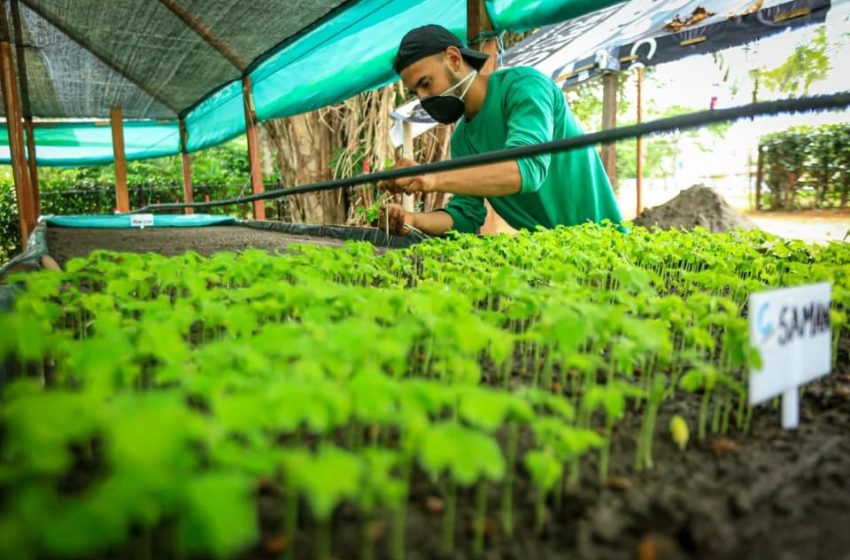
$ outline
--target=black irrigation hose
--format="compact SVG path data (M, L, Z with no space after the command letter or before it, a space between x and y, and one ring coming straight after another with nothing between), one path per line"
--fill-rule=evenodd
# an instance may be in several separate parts
M850 106L850 91L831 94L773 101L758 102L737 107L697 112L625 127L617 128L539 144L518 147L416 166L327 181L222 200L196 203L170 203L150 205L130 212L134 213L187 208L205 208L246 203L292 195L349 187L386 180L458 169L524 158L547 153L561 152L594 145L611 143L627 139L700 127L710 124L774 114L810 111L838 110Z

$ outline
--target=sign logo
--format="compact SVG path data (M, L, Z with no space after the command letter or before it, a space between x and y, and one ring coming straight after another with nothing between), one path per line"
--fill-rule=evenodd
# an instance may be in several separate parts
M761 340L762 344L766 343L774 332L775 328L772 322L767 320L766 317L768 311L770 307L770 302L764 302L758 309L756 316L756 323L758 331L762 338Z

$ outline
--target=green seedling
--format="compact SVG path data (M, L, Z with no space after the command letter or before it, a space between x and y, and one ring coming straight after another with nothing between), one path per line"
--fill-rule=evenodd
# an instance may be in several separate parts
M562 477L562 463L555 458L551 452L545 451L531 451L526 454L524 462L536 489L535 514L535 525L534 530L537 535L542 534L545 524L545 504L547 496L555 489Z
M355 499L358 493L363 464L356 456L330 445L326 445L314 456L308 458L303 465L303 469L296 477L297 484L304 496L310 509L318 524L318 558L325 560L331 559L331 517L334 510L344 499Z
M364 516L360 559L369 560L374 556L374 545L371 533L371 522L378 507L384 507L396 517L404 510L408 491L406 487L406 481L402 481L394 474L398 469L401 463L401 454L385 449L371 448L364 451L362 456L363 464L361 485L356 500ZM403 515L400 523L398 517L393 520L394 532L399 531L404 534Z
M502 489L502 525L504 533L510 538L513 534L513 468L515 464L519 434L519 426L532 420L534 416L532 405L520 396L505 394L473 388L462 391L459 410L460 418L472 425L491 433L506 425L507 441L505 456L507 466ZM476 549L480 554L483 541L484 520L486 503L486 482L479 485L477 504L478 514L476 518Z
M698 421L698 440L701 442L705 440L709 404L713 392L718 382L719 373L714 367L707 365L703 365L690 371L683 376L680 382L680 386L687 391L694 393L699 390L702 390L702 395L699 412Z
M500 482L505 475L506 468L504 458L496 442L492 437L477 431L465 428L454 421L433 425L424 435L419 458L425 470L436 480L445 474L446 488L446 508L443 527L442 546L444 553L450 554L454 551L455 535L455 522L457 503L457 485L466 486L479 485L479 499L477 504L475 524L479 542L483 535L486 501L480 498L482 492L486 494L486 483L491 482Z
M585 420L578 423L589 428L589 418L593 411L600 407L605 411L605 421L603 430L604 442L600 450L599 466L598 470L600 482L607 480L611 440L615 425L624 417L626 409L626 399L628 395L639 396L641 391L623 383L615 383L604 386L595 386L586 393L583 400L582 409Z
M609 447L627 407L642 414L636 468L650 468L654 425L661 406L691 390L701 395L697 434L729 431L733 411L739 430L748 430L752 412L746 401L747 373L760 359L749 343L747 295L767 288L828 280L833 286L833 348L850 333L850 247L842 243L814 246L781 240L763 232L649 231L635 227L627 237L608 225L591 225L491 237L457 235L382 254L367 243L349 242L339 249L302 242L277 255L258 250L172 257L98 252L68 262L65 271L18 275L14 306L0 318L0 557L45 556L152 556L154 527L173 526L175 556L230 557L254 542L256 522L248 485L260 478L279 482L284 503L283 531L292 543L302 502L317 524L317 553L329 554L331 519L342 501L364 519L392 515L391 555L404 558L405 504L416 462L441 485L446 499L442 548L454 549L458 488L469 488L474 498L474 552L482 552L488 500L499 485L503 534L513 534L515 474L520 435L531 429L538 444L522 461L537 487L536 527L542 531L548 496L559 506L563 481L577 485L581 457L598 448L600 477L607 476ZM92 483L64 491L77 464L91 467ZM362 556L374 554L364 534Z
M666 376L658 374L653 379L642 421L640 437L637 450L636 459L636 468L639 470L651 469L653 466L652 451L652 443L654 435L656 420L659 406L668 395L668 386Z

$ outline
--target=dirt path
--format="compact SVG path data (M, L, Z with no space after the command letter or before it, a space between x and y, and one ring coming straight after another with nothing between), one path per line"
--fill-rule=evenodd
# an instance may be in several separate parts
M850 229L850 208L841 210L813 210L797 212L752 212L747 214L748 218L757 224L760 229L779 236L791 239L798 239L809 242L825 243L829 241L841 241Z

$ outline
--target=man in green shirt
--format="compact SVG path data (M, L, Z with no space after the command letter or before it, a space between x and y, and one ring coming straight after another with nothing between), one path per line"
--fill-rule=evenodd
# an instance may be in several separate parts
M451 154L454 158L581 135L582 131L565 102L563 93L555 83L537 70L525 67L507 68L485 76L477 73L487 60L487 54L465 48L451 32L437 25L428 25L411 31L403 38L394 61L394 68L406 86L419 97L423 108L438 121L447 124L459 121L451 139ZM405 212L400 205L390 205L380 220L396 233L405 234L411 226L431 235L440 235L452 230L463 233L477 233L486 219L485 198L508 224L517 229L549 228L608 220L619 224L621 216L609 181L596 151L589 147L566 152L540 155L517 160L380 182L378 186L395 193L446 192L454 195L445 209L426 213ZM412 160L399 160L395 168L416 165Z

